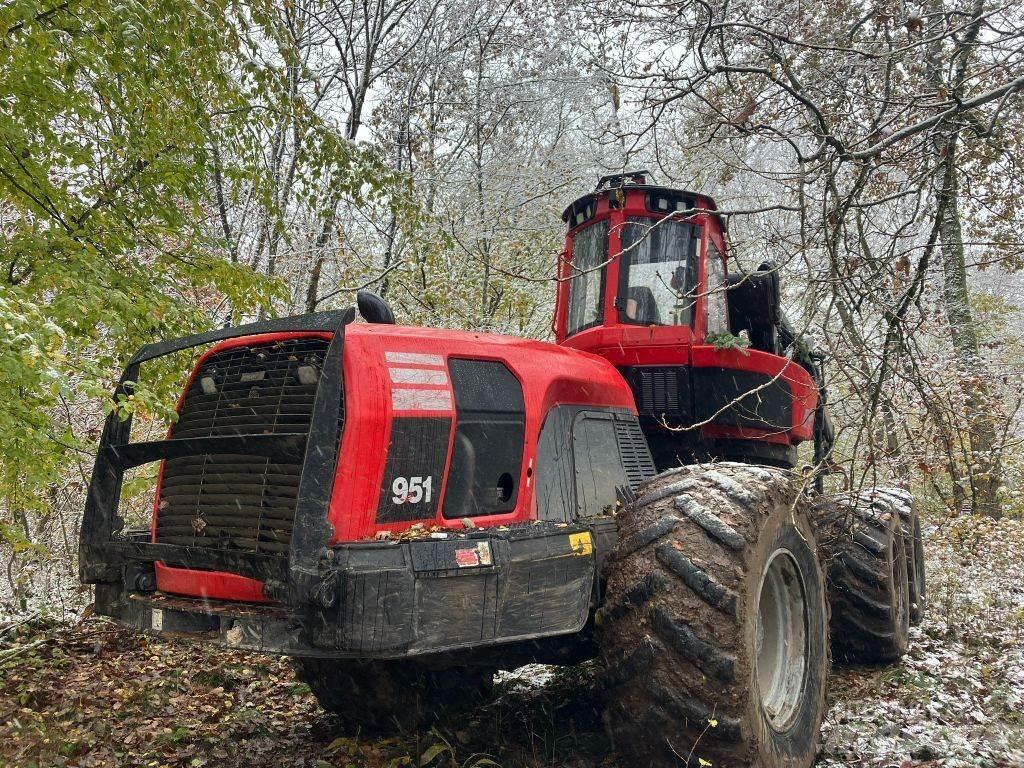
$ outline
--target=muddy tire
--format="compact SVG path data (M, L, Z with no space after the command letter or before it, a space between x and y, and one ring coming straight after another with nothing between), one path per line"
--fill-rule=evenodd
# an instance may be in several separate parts
M344 727L372 733L414 730L428 725L434 720L474 706L485 700L490 693L493 681L493 670L471 667L440 670L427 669L408 662L360 662L344 660L298 658L293 660L298 678L309 686L322 708L338 716Z
M883 663L897 660L907 651L909 638L910 590L906 548L899 514L886 497L835 498L815 506L819 514L818 544L826 577L831 614L830 636L833 657L838 661L853 663Z
M639 491L639 498L619 514L620 542L607 568L607 598L596 619L606 701L605 724L617 751L630 766L714 765L800 768L814 763L823 713L829 664L827 601L806 504L789 472L730 463L672 469L648 481Z
M879 487L872 490L875 497L889 500L900 517L907 558L910 596L910 624L914 626L919 625L923 619L926 607L926 585L923 541L920 523L914 504L913 498L909 491L898 488ZM870 500L872 492L866 491L861 494Z

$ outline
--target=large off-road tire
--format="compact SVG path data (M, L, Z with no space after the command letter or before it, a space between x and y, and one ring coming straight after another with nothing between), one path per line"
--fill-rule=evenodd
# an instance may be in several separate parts
M926 606L926 584L923 540L920 523L914 504L913 498L909 491L899 488L880 487L862 492L861 496L869 499L888 499L900 518L907 557L910 598L910 624L914 626L919 625L923 619Z
M879 663L895 661L906 652L909 640L909 608L910 600L908 567L900 517L884 496L873 499L855 496L824 499L815 506L819 516L818 537L819 550L826 573L831 615L831 644L833 657L838 661L854 663Z
M308 685L322 707L338 716L345 727L375 733L412 730L428 725L435 719L467 709L482 702L489 695L493 681L493 670L473 667L460 667L441 670L427 669L411 662L361 662L345 660L298 658L293 661L299 679Z
M827 602L806 502L789 472L726 462L668 470L640 488L638 499L619 514L620 541L607 570L606 600L596 618L606 700L605 723L617 751L629 765L638 767L712 764L717 768L748 766L800 768L814 763L829 671Z

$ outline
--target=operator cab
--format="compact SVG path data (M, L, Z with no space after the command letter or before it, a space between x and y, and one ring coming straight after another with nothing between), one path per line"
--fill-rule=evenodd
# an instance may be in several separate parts
M753 273L728 274L725 226L714 200L708 195L650 184L647 170L601 177L595 191L574 201L562 214L568 229L560 264L554 328L557 343L603 356L617 367L631 387L659 471L678 464L711 459L727 459L795 467L797 444L816 436L814 412L820 406L818 370L811 358L794 359L794 335L781 314L778 272L768 263Z
M562 215L569 227L560 272L559 307L565 310L556 314L556 336L559 343L604 355L618 364L638 363L635 347L688 345L727 329L726 305L723 292L708 293L700 290L703 284L721 286L725 278L723 226L711 197L646 184L647 171L602 178L596 191L573 202Z

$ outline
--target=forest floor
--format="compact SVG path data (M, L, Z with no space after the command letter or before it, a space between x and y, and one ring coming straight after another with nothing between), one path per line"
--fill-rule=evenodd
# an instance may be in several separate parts
M338 724L318 707L306 686L296 681L286 660L132 634L96 617L72 625L35 619L0 626L0 767L62 766L151 766L242 768L300 766L307 768L415 766L425 768L466 768L490 766L612 766L617 764L601 729L590 668L525 668L501 678L492 702L472 714L426 731L377 740L339 731ZM929 617L913 634L911 651L901 663L887 668L836 668L831 688L832 704L824 726L819 766L1024 766L1024 524L1011 522L995 524L971 520L932 529L929 538Z

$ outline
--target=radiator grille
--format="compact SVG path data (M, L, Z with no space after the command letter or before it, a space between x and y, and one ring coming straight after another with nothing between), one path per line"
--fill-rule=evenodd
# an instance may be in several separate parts
M283 554L288 552L302 462L281 462L258 456L219 454L169 459L165 462L160 490L156 537L158 543ZM308 433L319 374L329 341L305 338L260 345L237 347L209 356L196 374L182 402L179 419L172 429L172 438L232 436L236 435ZM301 382L298 368L306 367Z
M645 480L653 476L656 472L649 448L639 422L635 420L626 420L618 416L615 420L615 430L619 451L630 486L634 490Z

